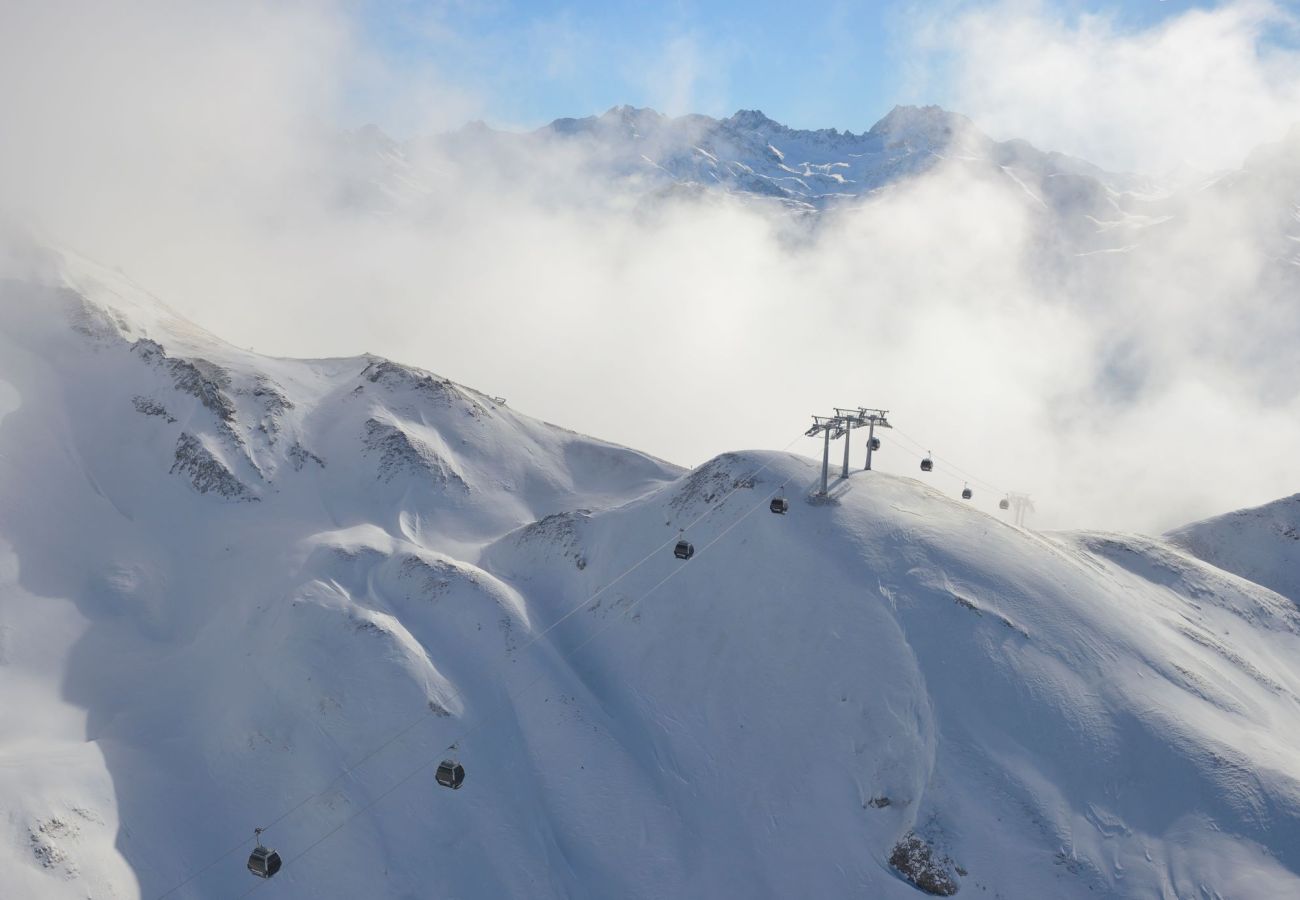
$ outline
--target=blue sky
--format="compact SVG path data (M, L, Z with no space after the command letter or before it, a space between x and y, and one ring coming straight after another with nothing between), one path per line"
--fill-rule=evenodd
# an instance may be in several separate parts
M592 0L465 0L370 0L362 5L365 37L385 62L414 77L454 86L463 96L456 106L499 126L533 127L561 116L591 114L624 102L674 113L693 111L723 116L741 108L758 108L790 126L865 130L897 103L945 102L941 60L917 55L914 34L926 17L983 4L981 0L854 0L804 5L788 0L730 0L633 3ZM1193 8L1213 8L1210 0L1059 0L1034 4L1068 21L1082 14L1109 14L1124 29L1143 29ZM420 128L358 94L355 113L400 134Z

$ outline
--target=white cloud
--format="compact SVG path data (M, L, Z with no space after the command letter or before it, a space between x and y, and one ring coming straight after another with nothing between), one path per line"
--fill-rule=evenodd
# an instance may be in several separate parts
M725 41L708 41L695 32L683 32L668 36L649 58L637 58L628 74L632 82L640 84L652 107L671 115L699 112L724 116L732 111L723 108L730 95L728 73L737 54L737 48Z
M1270 39L1298 27L1294 14L1265 0L1234 0L1206 10L1191 10L1144 28L1123 27L1113 15L1068 15L1042 2L1008 0L928 22L914 34L919 48L933 61L946 60L932 86L942 94L947 104L971 116L995 137L1023 137L1042 147L1071 153L1113 170L1161 173L1188 164L1205 169L1238 166L1247 152L1263 141L1279 139L1291 124L1300 121L1300 57Z
M789 224L755 207L721 198L650 203L595 176L594 161L571 149L520 156L503 169L472 141L456 158L428 158L416 173L421 201L381 214L347 199L374 186L322 128L366 84L391 85L394 105L433 121L461 116L474 92L441 82L434 66L413 99L340 8L310 5L157 3L108 14L94 4L44 4L9 13L0 40L0 114L0 205L36 216L57 236L133 276L220 336L270 353L315 356L379 352L508 397L517 409L691 464L731 448L787 445L814 412L857 403L890 407L901 430L991 482L1035 492L1040 524L1156 528L1295 490L1300 414L1286 341L1300 326L1290 299L1265 284L1271 239L1280 236L1267 188L1224 201L1209 193L1139 252L1093 267L1035 256L1035 220L1019 192L946 166L792 242ZM964 65L1001 64L970 96L1040 143L1118 157L1183 147L1228 147L1219 133L1187 143L1203 99L1179 100L1191 74L1139 61L1145 45L1171 59L1196 47L1220 48L1232 63L1215 105L1270 112L1291 86L1269 80L1292 61L1260 58L1252 37L1269 8L1232 6L1134 36L1097 19L1066 28L1034 11L1017 19L968 18ZM707 102L710 56L688 40L648 73L671 105ZM1061 64L1071 91L1059 105L1033 85L1016 88L1006 56L1025 49L1025 78ZM881 467L914 473L899 434L886 434ZM1124 84L1107 66L1147 73L1135 100L1109 98ZM1241 149L1275 125L1234 133ZM1032 50L1039 41L1058 48L1036 63ZM944 466L935 483L958 491ZM1069 147L1074 132L1096 144Z

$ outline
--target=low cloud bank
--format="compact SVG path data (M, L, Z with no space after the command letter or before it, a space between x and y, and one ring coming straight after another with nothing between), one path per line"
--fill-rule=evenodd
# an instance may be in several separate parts
M582 146L561 143L503 157L497 144L465 133L452 154L427 141L391 147L375 132L340 137L331 126L361 84L399 86L341 6L142 3L130 14L79 16L95 5L66 3L20 8L0 40L0 78L19 87L0 98L0 112L12 137L0 147L0 208L131 276L219 336L270 354L317 356L378 352L482 388L535 415L693 465L729 448L788 446L812 454L821 448L801 435L810 414L857 403L889 408L901 434L885 433L880 468L917 475L918 446L941 457L934 483L956 494L962 481L945 459L976 475L976 503L994 507L998 488L1032 493L1039 526L1155 529L1300 490L1300 380L1293 234L1300 234L1287 166L1262 158L1252 171L1183 197L1107 254L1044 253L1044 214L1014 183L955 161L810 225L773 206L710 193L648 191L634 180L610 182ZM973 29L970 64L1005 53L1008 41L1040 42L1081 70L1133 55L1132 38L1096 25L1052 32L1032 10L1003 29ZM1142 144L1181 147L1185 109L1177 72L1136 103L1160 111ZM473 92L453 82L423 81L409 103L428 110L430 132L474 113ZM1098 163L1117 149L1131 119L1076 97L1099 131ZM1012 72L987 76L1008 108L1039 109L1005 88L1025 80ZM1191 14L1142 39L1156 44L1208 26ZM1288 98L1280 87L1262 112L1281 134ZM1220 52L1258 55L1258 45L1232 37ZM994 129L1001 122L971 96L971 114ZM1228 4L1248 34L1252 4ZM1266 78L1295 61L1278 54L1267 59ZM1043 133L1066 140L1072 121ZM1236 88L1249 94L1259 81L1240 78Z

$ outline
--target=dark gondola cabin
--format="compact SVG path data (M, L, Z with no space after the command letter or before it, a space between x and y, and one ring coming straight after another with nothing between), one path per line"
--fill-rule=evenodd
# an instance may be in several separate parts
M784 498L772 498L770 505L770 512L777 514L785 514L788 510L788 501Z
M872 437L869 441L869 446L872 451L878 451L881 447L881 443L880 439L876 437Z
M464 768L459 763L452 760L444 760L439 765L435 777L438 784L454 790L460 788L464 782L465 774Z
M281 857L275 850L262 846L260 844L253 850L248 860L247 867L251 873L261 878L268 879L272 877L281 869L282 863Z
M968 500L972 498L973 494L972 490L968 487L964 487L961 495L962 499Z
M933 460L928 456L921 461L920 466L921 471L926 472L931 472L933 469Z
M688 560L694 555L694 548L692 544L684 540L679 540L676 545L674 552L675 557L682 560Z
M1002 498L999 502L999 507L1001 510L1005 510L1009 509L1010 505L1008 498Z

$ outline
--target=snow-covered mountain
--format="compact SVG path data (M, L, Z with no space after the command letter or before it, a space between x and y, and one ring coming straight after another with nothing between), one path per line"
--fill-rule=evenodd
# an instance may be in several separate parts
M1159 175L1110 172L1081 159L1016 140L994 141L964 115L933 106L899 106L864 132L793 129L754 110L741 110L723 120L697 114L669 117L652 109L618 106L599 115L561 119L529 132L503 131L477 121L449 133L399 143L371 125L336 138L319 182L334 185L336 203L359 210L438 215L440 188L485 185L559 208L638 200L648 209L663 201L724 196L792 214L796 220L815 228L827 216L853 209L940 167L953 168L1016 199L1036 222L1035 251L1041 262L1050 258L1084 282L1104 281L1129 250L1153 244L1148 256L1163 260L1189 243L1188 235L1220 231L1219 244L1262 240L1274 261L1266 288L1292 290L1296 263L1295 211L1300 200L1300 170L1294 165L1299 129L1280 143L1259 147L1238 170L1215 173L1182 172Z
M969 173L1012 191L1035 212L1048 217L1052 233L1081 250L1113 248L1124 235L1161 217L1169 192L1151 178L1107 171L1060 153L1042 151L1021 140L994 142L964 116L935 107L897 107L866 132L791 129L754 110L742 110L723 120L697 114L670 118L650 109L621 106L595 117L560 119L527 134L495 130L480 123L428 140L397 146L371 129L354 134L348 147L363 147L385 160L386 176L370 170L369 185L382 185L374 202L388 203L407 186L425 181L430 151L440 166L459 165L467 178L490 174L506 183L537 191L534 179L550 185L556 177L539 173L561 172L564 184L584 183L598 190L617 188L650 198L706 195L714 190L755 203L773 203L794 213L812 214L859 204L877 192L930 171L945 163L964 167ZM574 202L572 195L556 202Z
M230 346L187 323L120 275L65 254L39 253L24 275L0 283L0 797L0 897L182 897L461 897L917 897L917 890L999 897L1283 897L1300 893L1300 614L1292 600L1196 558L1205 547L1125 534L1023 532L912 479L856 472L818 503L811 496L820 463L780 452L729 452L691 471L535 420L469 387L374 356L323 360L272 359ZM286 864L270 883L251 878L243 863L259 824ZM432 767L454 754L468 771L459 792L436 786ZM687 562L672 553L681 532L697 551ZM768 501L783 491L790 513L771 515Z
M346 207L385 213L401 210L419 216L438 215L440 190L452 184L463 190L486 186L559 208L637 200L650 210L665 200L735 197L757 208L779 210L814 228L826 218L872 201L886 191L941 168L957 170L1016 199L1037 222L1037 249L1071 265L1076 257L1127 251L1170 230L1169 224L1194 220L1197 228L1230 226L1222 205L1245 206L1266 195L1273 204L1300 191L1300 177L1287 161L1294 140L1258 150L1238 172L1157 176L1106 171L1086 161L1015 139L996 142L965 116L934 106L899 106L864 132L793 129L750 109L719 119L697 114L669 117L651 109L621 106L593 116L560 119L530 132L503 131L476 122L444 134L399 143L371 125L337 138L319 182L335 186L336 201ZM1258 223L1293 253L1295 245L1284 237L1295 229L1271 216ZM1278 216L1291 217L1295 206L1280 205Z
M861 135L835 129L803 130L789 128L754 110L743 110L721 121L700 114L669 118L651 110L623 106L583 119L560 119L527 137L578 142L604 150L603 157L614 173L658 173L674 182L722 186L737 192L777 198L796 206L818 208L867 194L900 179L927 171L946 158L996 167L1015 182L1026 176L1037 186L1051 189L1049 200L1064 200L1067 196L1096 193L1091 202L1132 200L1134 192L1151 193L1154 185L1140 177L1105 172L1079 159L1040 151L1023 141L995 142L979 131L967 117L935 107L898 107Z
M1241 510L1185 526L1166 535L1169 540L1199 558L1224 570L1271 589L1300 605L1300 494L1254 508Z

